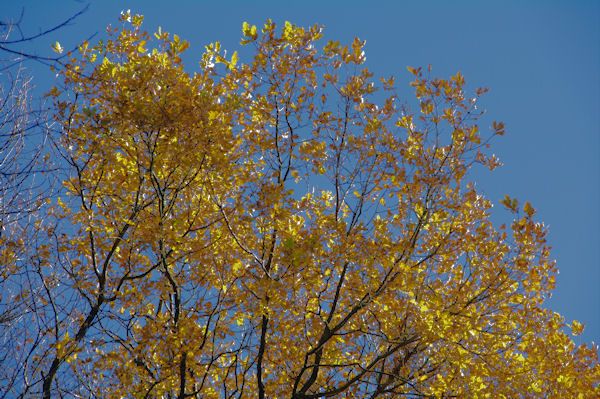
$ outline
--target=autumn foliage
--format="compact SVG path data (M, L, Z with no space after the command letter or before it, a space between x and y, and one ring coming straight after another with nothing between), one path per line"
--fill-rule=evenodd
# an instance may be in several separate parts
M491 136L504 134L504 124L479 130L477 102L484 89L468 94L461 73L448 79L431 78L431 70L411 69L417 107L413 112L399 95L393 78L375 79L365 66L364 43L357 39L349 46L321 41L321 27L300 28L288 23L281 29L269 20L262 30L244 23L242 44L254 57L246 64L222 51L218 42L207 46L196 74L186 73L180 57L189 43L160 30L152 35L141 30L142 17L124 14L121 28L109 28L109 39L94 46L84 43L63 70L64 84L52 91L62 132L58 144L63 163L63 194L49 206L48 216L38 225L48 236L32 257L38 267L41 287L30 340L22 344L32 355L10 391L52 397L60 395L112 397L191 398L453 397L496 398L539 397L590 398L599 395L600 370L597 346L576 345L571 338L583 329L542 306L554 286L557 271L546 242L546 227L535 219L534 208L508 197L502 200L513 223L497 228L490 219L492 205L469 180L468 169L479 164L494 169L500 162L487 152Z

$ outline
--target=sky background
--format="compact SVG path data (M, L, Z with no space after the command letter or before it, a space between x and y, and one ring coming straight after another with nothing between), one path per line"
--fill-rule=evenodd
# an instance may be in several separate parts
M191 42L185 61L188 72L193 72L206 44L219 40L231 53L240 47L242 21L261 27L267 17L281 25L287 20L298 25L325 25L324 39L350 43L355 36L366 41L367 66L376 75L395 76L397 85L410 102L413 91L408 85L413 76L405 68L432 65L432 76L447 77L459 71L465 76L471 90L484 85L491 90L481 101L488 114L479 126L482 132L489 131L492 120L503 121L507 127L505 136L492 141L492 150L505 165L492 173L481 169L472 174L480 191L495 204L494 219L498 224L511 221L512 217L498 201L506 194L531 203L537 210L537 218L549 226L549 241L560 272L555 290L547 306L563 315L567 321L577 320L587 325L583 335L575 339L577 344L600 340L600 1L368 1L313 1L151 1L98 0L89 3L89 9L69 26L41 40L31 43L27 49L39 55L51 55L50 44L57 40L68 50L97 32L92 42L102 37L106 26L117 21L120 11L129 9L145 16L144 28L152 33L158 26ZM62 21L84 7L88 2L69 0L1 0L1 19L17 18L24 9L22 28L25 34L35 34ZM54 75L36 63L28 63L39 95L54 85Z

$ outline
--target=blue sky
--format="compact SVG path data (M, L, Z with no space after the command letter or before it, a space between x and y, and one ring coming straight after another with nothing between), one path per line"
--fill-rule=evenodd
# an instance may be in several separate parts
M151 32L159 26L191 42L185 65L192 71L206 44L218 40L230 51L238 49L243 20L259 26L269 17L279 24L287 20L299 25L325 25L324 38L348 43L356 36L366 41L367 66L377 75L394 75L401 92L409 96L412 92L408 85L411 77L405 66L432 66L434 76L446 77L461 71L472 89L483 85L491 90L482 101L489 114L479 127L484 131L493 119L507 123L507 135L493 141L493 151L506 165L492 173L477 172L473 175L484 194L496 204L494 218L499 222L509 222L512 216L497 202L506 194L530 202L537 210L537 215L550 229L549 240L560 271L555 292L547 305L570 321L576 319L586 324L586 331L575 342L600 342L600 63L600 1L368 1L314 1L133 1L99 0L91 2L89 10L71 25L44 40L33 43L29 49L41 55L50 55L50 42L57 40L68 50L97 31L100 37L106 26L115 22L122 9L145 15L145 28ZM24 6L24 33L34 33L59 22L85 6L86 2L70 0L41 1L23 0L3 4L3 16L18 16ZM34 82L40 93L52 86L54 75L33 64L27 64L36 75Z

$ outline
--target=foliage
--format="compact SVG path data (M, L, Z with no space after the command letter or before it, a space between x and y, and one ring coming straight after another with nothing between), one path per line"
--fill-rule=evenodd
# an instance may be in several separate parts
M599 393L598 348L574 344L566 327L576 336L583 328L542 307L555 282L556 267L550 257L544 225L534 220L534 208L507 197L503 202L516 216L510 227L495 228L490 219L492 204L477 192L467 173L477 163L494 169L500 162L487 154L487 138L479 134L477 102L483 88L468 97L461 73L448 79L429 78L430 70L410 69L419 109L413 113L397 96L393 78L381 80L378 88L364 62L363 42L357 39L348 47L330 41L318 50L321 27L300 28L288 23L280 31L268 20L262 30L244 23L243 42L255 52L250 64L239 63L237 52L228 58L217 42L208 46L195 75L186 74L180 57L189 43L160 30L152 36L141 29L142 17L122 14L123 28L108 28L110 39L95 46L84 43L63 72L66 87L52 89L63 131L60 143L69 172L64 181L65 195L57 200L51 212L57 223L45 228L54 243L38 253L46 288L43 333L45 341L27 372L42 377L28 389L33 392L111 397L296 398L345 397L592 397ZM490 136L504 134L504 125L495 122Z

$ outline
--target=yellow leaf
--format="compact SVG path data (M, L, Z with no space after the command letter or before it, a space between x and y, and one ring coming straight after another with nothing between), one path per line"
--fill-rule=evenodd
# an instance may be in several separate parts
M421 67L416 69L409 66L407 66L408 71L412 73L414 75L419 76Z
M524 206L524 211L530 218L535 213L535 209L533 209L533 208L529 202L527 201Z
M236 260L232 267L232 271L235 273L238 273L242 268L242 262L240 260Z
M57 41L55 44L51 45L52 48L54 52L58 54L62 54L64 50L59 42Z
M235 50L232 56L231 60L229 64L229 68L233 70L238 61L238 54Z

